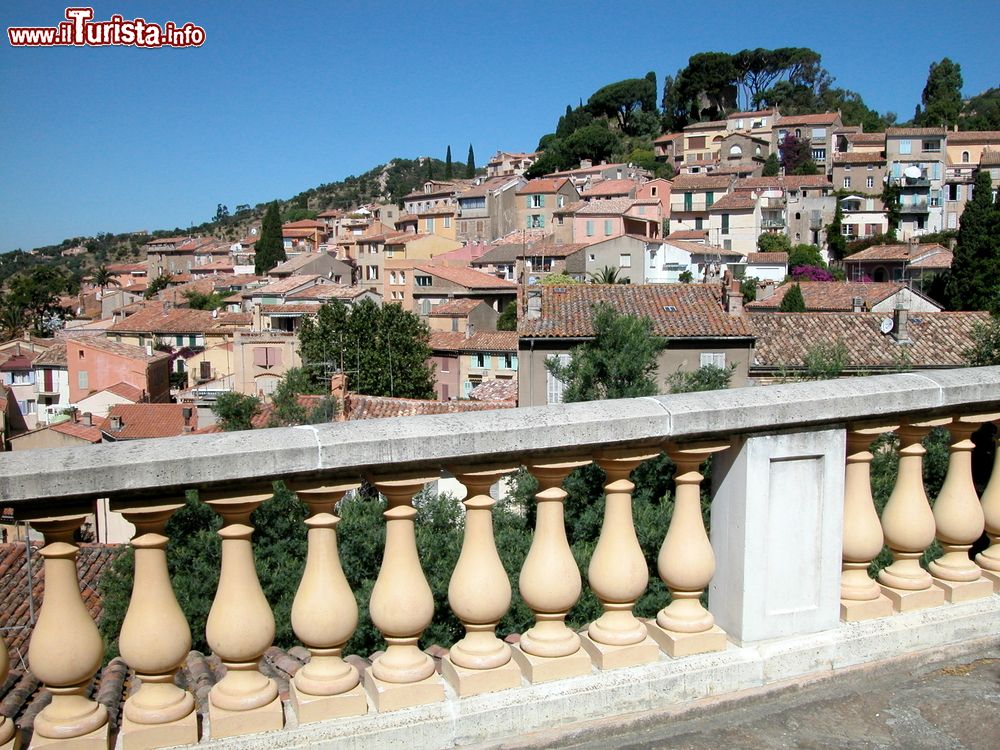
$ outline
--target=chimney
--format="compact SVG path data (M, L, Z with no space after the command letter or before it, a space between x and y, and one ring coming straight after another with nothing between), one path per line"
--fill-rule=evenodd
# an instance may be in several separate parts
M474 335L475 331L475 326L471 321L467 321L466 328L466 339L470 338Z
M737 316L742 314L744 310L743 305L743 295L738 288L735 290L730 289L727 296L726 305L727 312L731 315Z
M123 427L122 419L120 415L114 415L110 417L110 431L116 433L121 431Z
M856 297L852 297L852 311L856 313L863 312L864 308L864 303L863 298L859 296L854 296Z
M911 343L908 334L908 309L901 300L894 310L892 337L899 343Z
M580 164L580 169L587 169L591 168L593 164L592 160L588 159L581 159Z
M89 412L87 412L82 415L82 421L83 425L89 427L93 426L92 414ZM76 413L74 410L74 415Z
M539 319L541 316L541 299L542 293L541 289L535 288L530 288L526 291L527 299L526 319Z
M191 424L191 420L193 412L192 407L185 407L181 409L184 423L183 430L184 433L188 433L192 432L194 428Z
M342 372L337 372L332 375L330 381L330 394L343 404L347 391L347 381L346 374Z

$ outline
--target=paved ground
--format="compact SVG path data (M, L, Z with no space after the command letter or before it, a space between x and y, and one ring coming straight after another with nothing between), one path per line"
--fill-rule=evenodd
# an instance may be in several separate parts
M995 643L974 653L940 654L935 661L914 661L851 670L836 677L813 682L749 691L741 696L700 701L681 712L639 714L528 735L493 747L514 748L563 748L567 750L661 750L742 750L821 749L856 750L880 748L898 748L908 750L1000 750L1000 644Z

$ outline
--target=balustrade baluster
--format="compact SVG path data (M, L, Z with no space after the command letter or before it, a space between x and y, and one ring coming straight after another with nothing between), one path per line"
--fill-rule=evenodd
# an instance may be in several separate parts
M258 671L258 662L273 641L275 630L274 617L257 577L251 543L253 528L249 523L251 513L272 494L234 494L230 492L202 495L207 504L223 518L223 524L218 533L222 539L221 572L218 588L206 624L206 635L209 646L227 668L227 673L211 690L209 696L210 736L216 738L277 730L283 726L283 711L275 682Z
M982 535L984 528L984 513L975 489L972 473L972 452L975 446L970 437L981 425L999 415L964 417L953 419L948 427L951 434L948 469L933 509L936 526L936 536L943 549L942 557L929 563L928 569L934 578L934 584L943 590L947 601L960 602L993 594L993 583L983 577L981 569L969 556L969 550Z
M0 750L19 750L20 744L20 735L11 719L0 714ZM0 685L6 680L9 672L9 657L6 644L0 639Z
M933 585L931 575L920 566L920 559L925 549L934 541L936 523L924 489L921 460L926 452L920 442L932 427L948 424L948 419L931 422L902 424L898 430L899 444L899 463L897 479L889 499L883 511L881 520L886 543L892 552L893 562L878 574L883 593L891 600L895 611L901 612L941 605L944 601L944 592Z
M588 581L605 612L590 625L581 642L599 669L622 668L655 661L659 658L659 647L648 635L646 625L635 617L632 611L638 598L645 592L648 582L648 568L634 528L632 508L632 493L634 485L629 478L632 471L643 462L659 455L648 450L606 450L597 454L596 461L606 474L605 493L605 510L600 535L588 569Z
M893 427L848 430L845 482L843 548L843 560L841 584L841 620L856 621L892 615L892 603L882 592L879 586L868 574L868 568L874 558L881 552L884 542L882 529L872 496L870 470L874 455L868 450L878 435L895 428Z
M715 557L702 517L700 492L703 476L699 471L700 465L712 454L727 449L729 444L714 443L697 445L670 445L667 453L676 466L675 477L676 494L673 515L658 556L658 573L670 591L672 600L647 626L650 635L670 657L677 657L725 649L728 635L715 623L714 617L700 602L701 595L710 584L715 571Z
M386 521L386 540L382 563L370 599L370 616L388 644L385 653L374 660L371 668L365 672L365 686L380 712L444 700L443 680L435 672L433 660L418 647L419 638L433 618L434 606L433 595L421 567L416 547L414 521L417 512L412 503L413 498L425 485L438 479L438 475L411 474L390 478L376 479L372 481L387 499L388 507L384 514Z
M124 706L121 733L124 750L137 750L193 744L198 741L198 725L193 696L173 683L173 677L188 655L191 645L190 629L173 591L167 566L166 553L168 538L163 532L168 519L183 503L183 497L157 506L141 506L127 500L112 502L112 509L120 512L136 529L132 542L135 553L135 568L131 598L119 637L119 647L122 657L135 672L141 684L138 691L127 699Z
M983 576L992 582L995 592L1000 593L1000 420L994 420L994 424L998 426L998 431L994 440L995 448L995 457L990 479L982 495L981 502L985 523L985 529L991 545L976 556L976 561L982 570Z
M566 536L563 503L568 493L562 488L562 481L575 469L588 464L590 460L564 460L550 463L530 463L527 467L538 481L536 525L531 545L519 576L519 588L522 598L535 614L535 625L523 634L513 650L513 655L529 682L535 683L581 675L591 672L591 659L581 645L580 636L565 625L565 617L581 595L582 580Z
M492 509L496 503L489 494L490 487L515 469L512 465L474 468L455 468L456 479L467 488L465 530L461 553L449 583L449 605L466 629L466 635L452 647L442 663L442 674L461 697L511 688L521 685L521 670L512 659L511 647L495 635L495 628L510 606L511 586L496 547L493 531Z
M44 587L43 602L32 634L28 658L31 671L45 685L53 699L34 719L31 748L52 746L71 747L75 750L105 750L108 746L108 714L104 706L86 697L90 682L101 666L104 650L100 635L81 597L76 564L78 548L73 542L73 535L87 517L83 514L32 520L32 526L44 535L45 545L39 553L44 559Z
M357 669L342 659L343 648L355 631L358 621L358 606L345 576L339 559L336 528L340 520L334 513L335 506L347 492L358 487L357 483L295 488L300 500L309 507L310 515L305 521L308 531L308 549L304 572L291 609L291 624L296 635L311 653L311 660L296 673L290 685L290 699L300 723L309 723L326 719L367 713L367 701Z

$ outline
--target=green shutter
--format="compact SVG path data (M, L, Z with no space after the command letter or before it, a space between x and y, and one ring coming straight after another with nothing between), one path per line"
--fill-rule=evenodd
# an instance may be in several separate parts
M544 194L539 196L540 200L539 207L544 207L545 205L545 198Z
M544 214L539 216L540 222L539 226L544 229L545 223L545 218Z
M527 197L526 195L526 206L527 208L531 208L531 200L532 196L528 195Z
M706 207L711 207L714 203L714 191L707 191L706 196Z

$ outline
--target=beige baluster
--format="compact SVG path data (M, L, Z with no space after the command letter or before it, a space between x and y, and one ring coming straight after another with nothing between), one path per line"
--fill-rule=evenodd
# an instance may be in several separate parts
M581 594L582 580L566 536L563 503L568 493L562 488L562 481L575 469L588 464L590 460L564 460L550 463L531 463L527 467L538 481L536 525L531 545L519 576L519 588L522 598L535 614L535 625L523 634L513 653L526 678L533 683L565 678L589 673L592 667L589 655L582 649L580 637L565 624L566 616Z
M941 557L929 563L928 569L934 578L934 584L945 592L946 601L954 603L984 597L993 593L993 583L982 576L981 568L967 555L972 546L982 535L984 528L984 514L975 487L972 475L972 452L975 446L970 437L982 423L990 420L990 416L982 417L971 416L953 419L948 427L951 434L948 470L933 509L938 539L944 551Z
M881 518L886 543L892 552L893 562L877 574L883 593L891 600L895 611L900 612L935 606L944 603L944 592L933 585L931 576L920 565L920 559L925 549L933 542L935 534L934 517L923 486L922 461L926 452L920 442L932 427L947 424L946 419L932 422L902 424L898 430L899 444L899 465L897 479Z
M976 556L976 561L982 570L983 576L992 582L995 592L1000 593L1000 416L993 422L999 427L995 440L995 457L990 479L982 495L981 502L985 523L985 529L991 545Z
M339 559L336 528L340 520L334 513L335 506L347 492L358 487L357 483L295 488L299 497L309 508L310 515L305 521L308 531L308 549L304 572L291 609L291 624L296 635L311 652L311 660L296 673L290 686L290 699L300 723L310 723L326 719L367 713L367 702L357 669L342 659L343 648L356 629L358 621L358 606L345 576Z
M283 711L275 682L258 671L258 662L273 640L275 629L274 617L257 577L251 543L253 527L249 525L251 513L272 493L236 495L230 493L203 493L203 499L224 521L218 533L222 539L221 573L218 587L206 624L206 636L209 646L227 668L227 673L211 690L209 696L210 737L215 738L277 730L283 727Z
M386 541L382 562L369 604L371 619L388 644L385 653L374 660L371 668L365 672L365 686L379 711L387 711L444 700L443 680L436 674L433 660L418 647L419 638L433 618L434 606L433 596L420 564L416 547L414 521L417 512L411 500L425 485L438 479L438 475L411 474L392 478L376 479L372 482L387 499L388 507L384 514L386 521Z
M841 620L858 621L892 615L892 603L882 592L879 586L868 574L868 568L872 560L881 552L884 541L882 529L872 496L870 468L873 456L869 448L879 434L893 430L893 426L848 430L845 482L843 548L843 560L841 586Z
M489 493L490 487L517 467L505 466L454 469L455 478L467 488L465 530L461 553L449 583L449 605L466 629L466 635L452 647L442 663L442 674L460 697L518 687L521 683L521 671L513 660L510 647L496 636L495 628L510 606L511 586L495 545L493 530L492 509L495 503Z
M124 706L121 733L124 750L140 750L198 743L198 725L193 696L173 683L173 677L188 655L191 644L190 629L173 591L168 572L166 554L168 539L163 532L168 519L184 503L182 499L156 506L142 506L129 501L112 502L112 509L120 512L136 529L132 542L135 553L135 568L132 593L119 638L121 656L135 672L141 684L138 691L127 699Z
M18 732L14 723L10 718L0 715L0 750L18 750L20 746L20 733ZM0 684L4 681L8 675L9 671L9 657L5 643L0 639Z
M43 601L29 647L29 665L32 672L52 694L52 702L35 717L31 748L65 746L69 740L75 750L106 750L108 743L108 714L104 706L86 697L91 680L101 666L104 649L98 630L81 598L76 563L78 548L73 542L73 535L85 519L86 515L69 515L31 521L34 528L43 534L46 544L39 553L44 559L44 590Z
M596 461L606 474L605 493L605 510L600 535L588 569L588 581L605 612L590 625L586 635L582 636L582 645L590 655L594 665L601 669L623 668L656 661L659 657L659 647L648 635L646 625L635 617L632 611L637 600L646 590L649 576L647 565L634 528L632 508L632 493L634 485L629 478L635 467L659 454L648 450L605 450L597 454Z
M700 465L712 454L729 448L726 442L668 446L668 454L675 465L675 504L670 524L658 556L658 574L670 591L672 600L648 625L650 635L670 657L677 657L726 649L727 634L715 624L714 617L700 602L700 596L709 585L715 572L715 556L702 518L700 490L703 476L699 471Z

